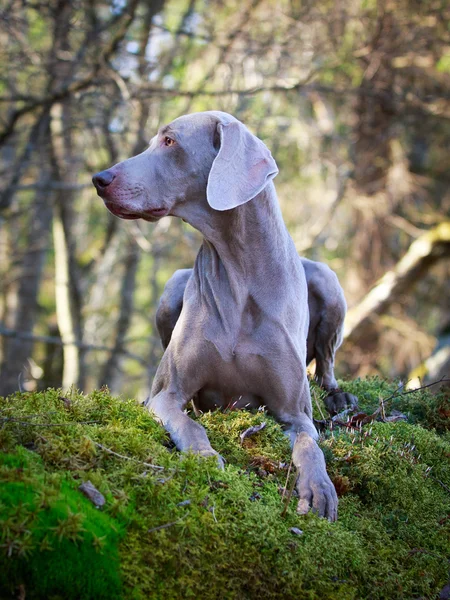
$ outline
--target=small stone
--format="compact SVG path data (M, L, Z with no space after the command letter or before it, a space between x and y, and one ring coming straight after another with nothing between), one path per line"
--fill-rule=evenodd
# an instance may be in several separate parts
M104 497L95 487L89 480L80 485L78 489L97 507L102 507L106 501Z
M177 506L187 506L191 504L191 500L187 499L187 500L182 501L177 504Z
M259 493L255 492L253 492L249 499L253 502L261 499L261 495Z
M448 583L441 591L439 595L439 600L449 600L450 598L450 583Z
M64 406L66 409L67 410L71 410L72 406L72 403L70 399L66 397L60 396L60 400L63 401L64 405Z
M289 531L294 534L299 536L302 535L303 535L303 531L295 527L291 527Z

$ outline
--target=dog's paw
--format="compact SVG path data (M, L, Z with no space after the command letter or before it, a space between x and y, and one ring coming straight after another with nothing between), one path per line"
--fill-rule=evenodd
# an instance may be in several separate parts
M297 490L300 498L298 503L297 510L297 514L305 514L311 511L316 513L332 522L337 521L338 505L338 498L334 486L326 472L310 478L303 478L300 476L297 485Z
M358 404L358 398L352 394L343 391L337 388L333 390L328 390L328 396L324 399L324 403L328 412L332 416L338 414L347 409L353 410L357 408Z
M323 453L313 438L307 432L301 432L296 438L293 449L293 462L299 472L299 476L296 483L296 487L299 497L299 501L297 511L300 514L305 514L311 510L321 516L333 521L337 519L338 498L334 486L329 477L327 472Z
M216 457L217 463L217 465L220 470L224 470L225 466L225 461L223 457L217 452L213 450L205 450L198 452L198 454L203 457L212 457L212 456Z

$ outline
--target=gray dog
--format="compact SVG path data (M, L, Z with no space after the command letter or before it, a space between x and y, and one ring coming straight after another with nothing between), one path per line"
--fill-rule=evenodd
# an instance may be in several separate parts
M346 303L335 274L323 265L300 259L283 220L272 181L279 171L267 147L240 122L227 113L212 111L183 116L158 131L145 152L93 176L94 185L110 211L123 219L144 219L153 223L165 215L180 217L202 233L204 239L192 270L177 271L167 285L158 312L158 327L166 349L155 376L147 406L161 421L180 450L221 458L211 446L204 428L183 412L187 403L195 396L200 410L215 406L264 406L284 427L293 444L293 460L298 470L299 513L305 513L311 508L331 520L337 519L337 495L326 471L324 457L316 442L317 433L312 420L312 406L306 371L306 362L316 357L318 378L330 394L327 401L330 410L337 410L356 399L339 391L333 374L334 354L340 342Z

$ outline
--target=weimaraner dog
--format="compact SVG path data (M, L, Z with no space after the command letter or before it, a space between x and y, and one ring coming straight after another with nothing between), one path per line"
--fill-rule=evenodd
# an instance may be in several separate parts
M222 466L222 459L211 446L204 428L183 410L194 396L200 409L213 405L264 406L284 427L293 444L293 460L298 470L299 513L306 513L310 508L331 520L336 520L338 502L334 487L327 473L323 454L316 442L318 436L312 420L312 405L306 371L307 360L316 358L318 375L324 387L331 391L328 404L333 410L354 398L338 391L333 372L334 353L340 342L345 301L335 275L324 265L300 259L282 218L272 180L279 172L267 146L230 114L212 111L184 116L161 128L144 152L95 175L92 181L108 209L119 218L154 222L166 215L180 217L202 233L204 238L192 270L177 272L167 285L159 310L158 323L166 349L155 376L147 406L164 425L179 450L195 452L204 456L215 455Z

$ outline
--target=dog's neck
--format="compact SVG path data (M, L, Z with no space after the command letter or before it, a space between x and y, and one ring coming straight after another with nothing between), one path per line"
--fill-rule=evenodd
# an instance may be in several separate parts
M291 306L293 297L301 298L300 291L296 296L285 292L297 284L304 285L304 275L294 245L283 220L273 184L269 183L263 191L247 203L229 211L219 212L209 207L205 210L203 205L196 204L198 210L192 210L192 204L185 220L202 233L204 240L195 262L191 284L201 302L206 304L214 319L205 323L204 337L214 344L225 361L232 360L242 332L253 328L263 317L273 321L282 320L286 314L295 314L295 308ZM180 210L177 216L185 217Z
M223 268L226 272L233 272L233 276L257 286L261 285L261 278L266 279L280 272L287 263L293 249L293 244L283 220L273 183L271 182L255 198L240 206L227 211L217 211L209 207L205 210L203 205L199 211L191 211L185 220L202 233L205 238L200 253L205 254L204 259L211 260L211 267L217 277L219 268Z

